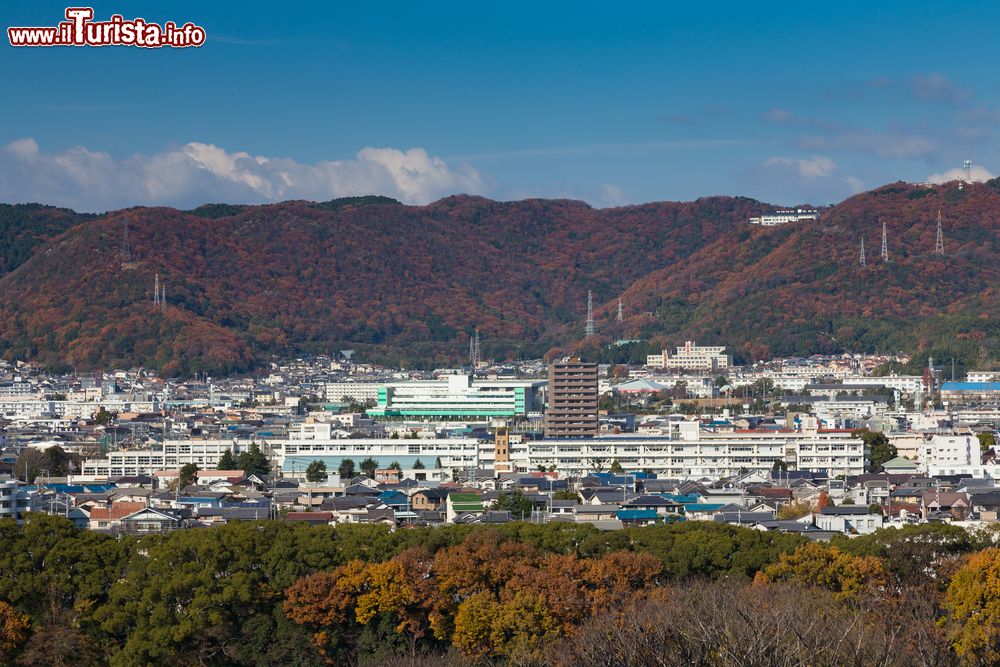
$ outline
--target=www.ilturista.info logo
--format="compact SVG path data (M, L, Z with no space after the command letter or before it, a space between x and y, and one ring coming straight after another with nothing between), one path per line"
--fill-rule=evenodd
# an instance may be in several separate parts
M17 47L91 46L133 46L145 48L170 47L174 48L199 47L206 42L206 30L190 22L180 26L171 21L161 25L138 18L127 20L121 15L112 15L108 21L93 21L94 11L89 7L70 7L65 10L66 21L61 21L56 27L11 27L7 29L10 45Z

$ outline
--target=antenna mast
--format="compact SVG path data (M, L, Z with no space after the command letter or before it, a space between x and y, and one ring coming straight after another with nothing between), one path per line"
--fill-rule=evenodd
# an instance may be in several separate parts
M888 261L887 236L886 224L883 220L882 229L882 236L881 257L883 261Z
M585 330L585 337L590 337L594 335L595 331L593 313L592 292L588 289L587 314L587 318Z
M616 318L619 322L623 321L623 303L622 298L619 298L618 305L617 318Z
M935 249L935 253L939 255L944 255L943 232L941 211L939 209L937 217L936 244Z
M153 301L154 305L160 305L160 291L159 278L158 274L155 274L154 281L154 297Z
M860 267L866 267L866 263L865 244L864 237L861 237L860 254Z

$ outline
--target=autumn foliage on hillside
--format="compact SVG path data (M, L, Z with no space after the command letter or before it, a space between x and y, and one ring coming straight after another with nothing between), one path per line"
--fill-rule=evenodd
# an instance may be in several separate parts
M297 201L265 206L209 206L190 212L161 208L124 210L82 221L33 248L33 255L0 280L0 351L8 358L31 358L82 368L140 364L170 373L244 370L273 354L354 349L409 365L451 363L463 357L473 329L480 328L485 354L501 359L560 350L585 351L620 338L644 338L655 346L679 344L686 339L725 344L744 362L777 354L893 349L922 352L944 349L964 359L989 360L999 358L1000 304L995 256L1000 247L1000 195L993 183L966 187L893 185L856 196L823 213L820 220L764 229L747 224L747 218L773 209L751 199L719 197L599 210L567 199L496 202L477 197L455 196L422 207L405 206L382 198L358 198L321 204ZM581 342L588 289L594 292L598 336ZM166 284L167 309L155 309L152 303L154 273ZM133 266L121 267L120 250L125 220L129 225ZM942 210L946 253L934 255L935 215ZM889 262L877 258L883 220L890 235ZM867 239L868 267L858 266L860 237ZM619 297L624 301L624 321L615 320Z

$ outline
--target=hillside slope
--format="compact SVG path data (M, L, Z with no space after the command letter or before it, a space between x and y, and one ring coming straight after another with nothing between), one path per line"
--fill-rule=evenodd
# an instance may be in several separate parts
M954 184L931 188L897 184L857 196L825 212L819 222L764 229L747 225L746 218L772 208L750 199L719 197L599 210L567 199L496 202L476 197L452 197L418 208L379 198L363 198L322 203L288 202L267 206L214 206L187 212L164 208L130 209L83 221L38 246L32 257L0 278L0 353L85 368L140 364L170 373L243 371L273 354L355 348L409 365L453 363L464 355L472 328L479 326L487 353L500 358L590 347L624 337L652 338L655 344L676 344L688 337L730 345L741 359L851 348L927 350L946 347L971 358L998 357L997 251L1000 244L1000 196L994 183L957 190ZM585 344L580 342L588 289L594 292L599 335ZM122 269L119 252L124 219L128 219L134 267ZM940 207L944 216L946 255L934 256L934 217ZM156 310L152 303L154 273L165 283L168 307ZM877 259L883 219L890 233L890 262ZM857 265L860 235L867 237L868 267ZM625 322L614 320L620 295L625 303Z

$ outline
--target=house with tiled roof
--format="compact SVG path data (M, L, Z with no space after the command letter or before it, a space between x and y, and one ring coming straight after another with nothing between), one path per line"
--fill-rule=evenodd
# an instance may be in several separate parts
M140 535L149 534L166 533L181 527L181 518L176 513L145 507L120 519L120 531Z
M89 527L92 530L111 530L119 527L122 519L140 510L147 508L147 503L143 502L133 502L123 501L121 502L113 503L105 507L94 507L90 510Z

